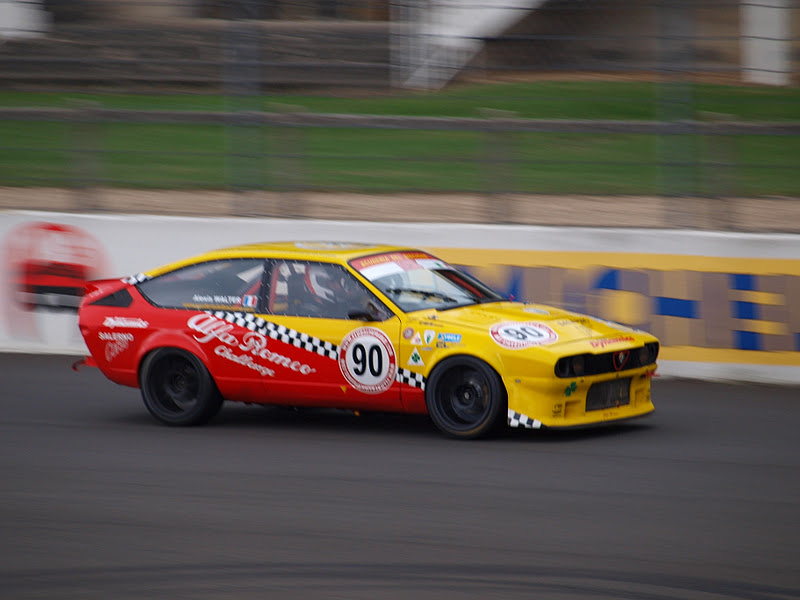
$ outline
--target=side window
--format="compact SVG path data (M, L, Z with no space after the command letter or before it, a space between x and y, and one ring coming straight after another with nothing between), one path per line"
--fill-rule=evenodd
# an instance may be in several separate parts
M339 319L349 319L348 314L354 311L367 311L370 304L380 307L388 317L389 311L383 307L379 300L342 266L336 264L300 261L277 261L274 266L270 280L269 301L268 309L270 313L278 315Z
M229 310L255 312L259 311L264 264L263 259L228 259L205 262L193 265L170 272L138 284L138 289L149 301L157 306L171 308Z

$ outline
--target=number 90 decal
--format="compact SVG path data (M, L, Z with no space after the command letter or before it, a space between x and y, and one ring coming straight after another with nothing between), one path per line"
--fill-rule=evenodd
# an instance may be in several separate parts
M543 323L531 321L527 322L503 322L495 324L490 331L493 340L499 345L511 349L519 349L536 346L551 344L558 340L558 335L553 329Z
M388 389L394 381L397 369L395 350L390 340L383 331L372 327L364 327L351 332L345 337L340 345L338 362L341 371L346 380L356 389L367 394L378 394Z

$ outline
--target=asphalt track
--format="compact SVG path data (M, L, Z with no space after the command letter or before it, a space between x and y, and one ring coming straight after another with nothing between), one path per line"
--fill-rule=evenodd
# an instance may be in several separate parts
M299 413L229 404L207 428L175 429L156 424L146 412L136 391L109 383L96 370L70 371L74 357L0 354L2 413L0 424L0 599L277 598L461 598L783 599L800 597L800 389L654 380L656 414L626 426L571 432L515 431L491 441L459 442L444 439L425 418L396 416L357 417L346 413Z

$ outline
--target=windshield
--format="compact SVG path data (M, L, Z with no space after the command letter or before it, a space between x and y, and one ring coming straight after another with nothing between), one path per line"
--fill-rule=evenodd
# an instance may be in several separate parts
M401 251L374 255L352 260L349 264L380 290L402 310L408 312L432 308L442 310L480 303L503 301L504 298L474 278L429 254L419 251Z

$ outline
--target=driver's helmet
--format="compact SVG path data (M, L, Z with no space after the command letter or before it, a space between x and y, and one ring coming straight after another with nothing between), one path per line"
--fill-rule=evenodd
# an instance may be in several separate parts
M310 292L318 299L324 302L333 303L342 297L344 291L342 283L342 277L338 274L334 274L330 268L322 265L309 265L306 269L305 279L306 285Z

